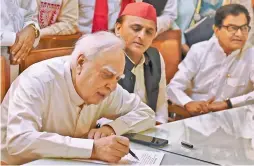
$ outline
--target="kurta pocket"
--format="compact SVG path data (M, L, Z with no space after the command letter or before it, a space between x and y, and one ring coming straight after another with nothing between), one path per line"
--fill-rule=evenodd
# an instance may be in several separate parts
M246 85L246 81L241 79L242 78L236 77L234 78L228 78L227 80L227 84L232 87L238 87L245 86Z

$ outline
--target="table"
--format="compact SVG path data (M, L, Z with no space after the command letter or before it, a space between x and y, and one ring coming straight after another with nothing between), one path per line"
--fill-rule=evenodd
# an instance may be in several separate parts
M248 131L249 135L252 135L254 141L254 118L253 114L250 114L249 109L253 109L253 107L243 107L241 108L237 108L211 114L214 116L222 116L224 121L228 126L228 128L224 127L225 128L219 127L216 131L209 135L206 135L199 132L194 128L190 127L190 123L201 118L204 119L212 115L208 114L197 117L192 117L192 118L165 124L158 126L157 125L155 129L151 129L141 133L143 134L157 137L165 139L168 139L170 145L161 149L183 155L215 163L222 165L245 165L247 164L254 165L254 146L252 149L251 139L245 138L239 136L239 130L241 133L241 128L248 126L252 127L253 130ZM251 119L250 124L245 124L244 120L240 119L235 119L235 117L240 116L252 116L248 119ZM194 149L185 148L181 145L181 141L185 141L194 145ZM231 133L227 130L231 129L233 131ZM200 124L202 125L206 123L205 122ZM243 123L239 126L238 123Z
M192 159L177 155L165 152L164 158L163 159L161 165L208 165L208 163ZM28 163L23 165L100 165L98 164L93 163L78 161L74 160L60 159L40 159Z
M242 108L232 109L220 112L209 114L169 123L157 126L141 133L142 134L153 136L169 140L169 145L160 149L165 150L165 155L162 161L162 165L207 165L213 163L223 165L254 165L254 149L251 144L251 139L239 136L239 132L245 123L242 119L251 115L247 107ZM228 125L228 128L222 127L218 128L212 133L208 135L197 131L190 123L191 122L211 117L212 116L218 118ZM78 161L58 159L41 159L25 164L28 165L48 165L46 164L55 165L53 164L60 165L62 164L67 165L71 164L76 165L87 164L91 165L91 163L86 163ZM133 143L131 143L131 149L137 149L157 151L157 149ZM186 148L181 145L181 141L185 141L194 145L193 149ZM254 127L254 115L252 119L250 126ZM202 125L207 125L205 121ZM234 118L239 116L241 119ZM231 133L227 130L232 129ZM254 135L250 138L254 139Z

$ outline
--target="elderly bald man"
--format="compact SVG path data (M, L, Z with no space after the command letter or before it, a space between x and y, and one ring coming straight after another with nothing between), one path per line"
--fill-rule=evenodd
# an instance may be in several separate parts
M61 57L48 60L35 64L22 73L12 85L2 104L1 117L1 156L3 161L9 164L22 164L37 159L46 157L63 158L91 158L105 161L114 162L118 161L129 152L129 141L126 137L118 136L128 132L139 132L155 126L155 117L154 112L148 106L141 102L140 98L134 94L130 94L116 83L123 77L125 58L123 50L124 46L123 41L110 32L97 32L99 33L85 35L79 40L71 56ZM101 116L106 117L113 116L118 118L99 129L94 129L97 121Z

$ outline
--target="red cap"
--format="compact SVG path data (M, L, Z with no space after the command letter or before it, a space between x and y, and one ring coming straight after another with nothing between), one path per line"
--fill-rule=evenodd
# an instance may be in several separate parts
M157 23L157 19L156 10L153 6L147 3L143 2L137 2L135 3L130 3L128 4L120 15L119 18L120 16L129 15L134 16L141 17L145 19L147 19L155 22L155 24Z

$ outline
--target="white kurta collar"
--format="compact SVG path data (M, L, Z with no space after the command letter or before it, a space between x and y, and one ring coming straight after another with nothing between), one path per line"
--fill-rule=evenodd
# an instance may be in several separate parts
M140 64L135 64L132 60L128 55L126 55L131 62L135 65L135 67L142 65L145 63L145 59L144 54L143 54L139 63Z
M67 82L68 87L68 91L70 95L72 102L76 103L74 104L78 106L79 106L83 104L84 104L84 100L79 96L74 87L72 80L70 66L70 62L68 61L66 61L64 65L64 70L65 74L64 74L66 82Z
M145 58L144 54L143 54L141 59L138 65L136 66L143 66L145 62L146 59Z

